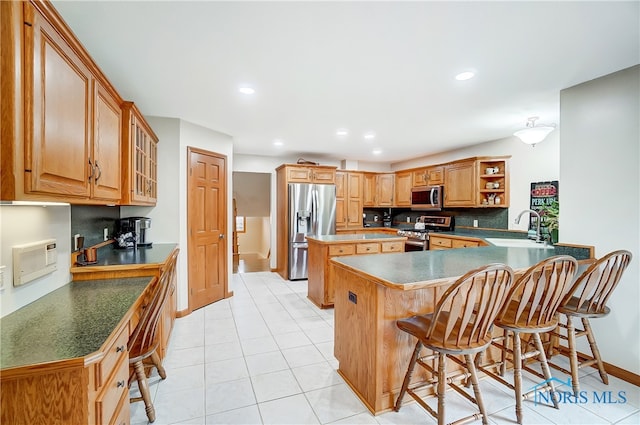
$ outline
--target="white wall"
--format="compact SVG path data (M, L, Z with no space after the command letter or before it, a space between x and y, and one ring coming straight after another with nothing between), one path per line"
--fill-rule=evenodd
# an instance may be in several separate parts
M71 219L70 206L25 206L3 205L0 209L0 264L7 266L4 270L4 289L0 290L0 317L7 315L58 288L70 282L71 226ZM19 287L12 287L13 275L12 247L16 245L34 242L51 238L56 239L57 247L57 270Z
M152 237L154 242L178 243L181 250L178 265L178 310L188 309L187 224L187 147L199 148L227 156L227 217L232 218L232 175L233 163L232 138L225 134L196 125L179 119L158 117L145 117L159 138L158 153L158 199L155 207L125 207L122 212L140 214L152 218ZM231 282L232 266L232 238L227 236L228 264L228 281ZM226 235L232 235L233 224L231 219L228 219Z
M628 249L635 256L608 304L612 311L608 318L591 321L602 354L605 361L635 373L640 374L640 310L638 306L640 299L639 281L640 239L640 65L560 91L561 100L560 197L561 241L595 245L597 257L617 249ZM583 345L580 350L586 351L587 347Z
M513 223L516 216L524 209L528 209L530 204L530 183L540 181L559 180L560 159L559 144L559 131L555 130L543 141L534 147L524 144L514 136L470 146L466 148L444 152L439 154L416 158L411 160L392 164L393 170L399 170L446 162L476 156L493 156L512 155L509 161L510 171L510 190L509 229L526 230L528 220L521 220L519 225ZM559 197L562 207L565 190L562 181L559 181ZM564 228L561 223L561 235Z
M244 233L238 233L239 254L254 253L266 258L270 248L270 222L269 217L245 217L246 220Z

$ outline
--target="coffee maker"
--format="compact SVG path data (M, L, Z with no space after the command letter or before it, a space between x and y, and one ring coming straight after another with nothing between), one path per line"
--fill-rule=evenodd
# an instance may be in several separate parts
M149 230L151 227L151 219L147 217L129 217L116 220L116 229L115 236L117 248L128 249L126 248L151 247L152 243L149 240Z

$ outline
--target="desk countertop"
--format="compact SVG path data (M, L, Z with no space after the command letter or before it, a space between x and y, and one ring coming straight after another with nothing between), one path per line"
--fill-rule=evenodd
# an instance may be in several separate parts
M4 369L32 364L43 363L83 357L99 350L154 277L138 277L71 282L14 312L0 319L0 368Z

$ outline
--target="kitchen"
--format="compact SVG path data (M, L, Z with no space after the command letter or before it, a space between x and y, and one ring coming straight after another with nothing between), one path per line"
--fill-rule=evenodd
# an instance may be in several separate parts
M528 206L528 186L531 181L561 180L562 216L571 218L562 222L561 240L596 246L598 255L618 248L623 244L637 254L638 196L633 184L612 184L612 182L637 182L638 159L635 102L628 106L624 89L637 79L627 73L615 74L561 91L560 127L534 148L519 143L510 136L465 148L390 164L382 164L358 160L358 168L370 171L391 171L474 156L495 155L512 155L510 224L518 212ZM151 126L161 139L159 159L163 172L159 177L161 193L156 207L122 207L126 216L148 216L153 219L154 242L179 242L180 246L186 246L185 203L172 201L183 198L186 176L186 146L197 146L227 155L233 171L258 171L272 173L275 185L275 169L283 163L296 162L298 155L271 157L234 153L232 137L177 118L148 117ZM27 234L31 238L43 233L55 235L60 244L59 257L67 259L71 252L69 207L20 207L19 212L3 205L2 236L3 264L11 264L6 258L14 241ZM600 337L604 357L611 363L637 373L638 344L637 340L626 350L617 350L619 341L628 339L626 335L638 335L637 288L629 283L638 281L638 267L635 261L627 272L626 285L620 287L609 321L616 323L615 330ZM36 287L27 287L16 296L7 282L2 295L3 313L29 301L65 282L64 270L59 270L52 280ZM584 206L585 186L588 182L588 194L605 193L609 200L598 201L595 208ZM578 114L586 107L593 111L615 110L618 122L596 113L586 116ZM179 310L186 307L185 285L178 289ZM339 166L341 161L318 158L323 164ZM600 94L601 90L614 94L607 104ZM604 204L609 221L602 225L602 208ZM275 191L272 189L272 205L275 205ZM181 272L185 273L186 268L183 262Z

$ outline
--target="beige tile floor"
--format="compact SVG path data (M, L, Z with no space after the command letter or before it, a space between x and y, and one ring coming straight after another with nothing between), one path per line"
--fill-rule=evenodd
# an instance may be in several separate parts
M336 372L338 364L333 355L333 310L320 310L307 300L307 281L288 282L271 272L234 274L230 286L234 293L232 298L215 303L176 321L165 364L168 377L163 382L156 374L149 379L157 414L156 425L175 424L431 424L436 423L427 413L414 403L404 406L401 411L372 416ZM624 391L625 403L611 404L595 403L592 399L580 404L562 403L559 410L525 401L524 424L640 424L640 388L610 376L610 386L603 385L590 369L582 373L581 385L586 394ZM515 424L513 395L507 388L484 378L480 383L491 424ZM450 390L447 394L447 422L467 415L475 409L472 404ZM131 424L147 424L142 402L131 404ZM539 381L536 376L525 376L524 388L531 388ZM553 370L554 376L566 381L564 374Z

